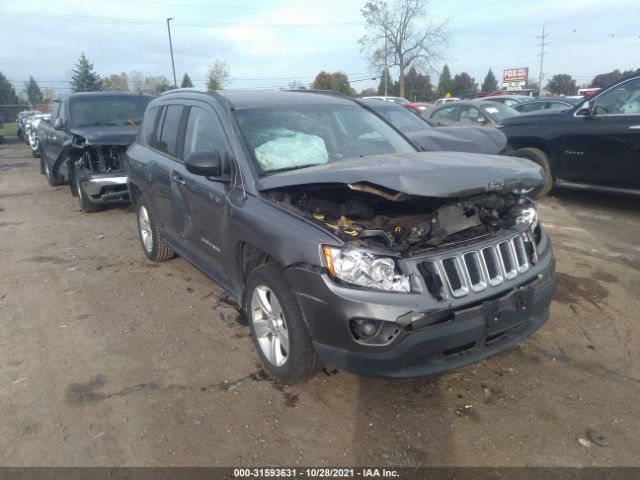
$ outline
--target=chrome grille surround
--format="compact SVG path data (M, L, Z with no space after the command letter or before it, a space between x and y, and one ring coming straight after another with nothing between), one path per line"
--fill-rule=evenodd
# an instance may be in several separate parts
M465 251L451 255L444 255L436 260L428 261L434 268L445 286L445 292L455 298L465 297L471 292L481 292L488 288L498 286L516 278L530 269L536 258L536 246L531 234L527 231L496 242L491 245ZM532 247L529 254L526 247L527 242Z

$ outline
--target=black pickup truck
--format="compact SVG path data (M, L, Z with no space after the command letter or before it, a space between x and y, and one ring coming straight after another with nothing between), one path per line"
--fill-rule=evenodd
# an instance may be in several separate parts
M538 196L548 193L554 186L572 188L626 193L640 195L640 74L636 73L609 86L590 99L585 99L569 110L547 110L510 118L503 122L502 127L512 151L508 155L527 158L541 165L547 173L547 183L537 192Z
M50 120L41 122L38 129L40 143L41 173L45 175L50 185L54 186L69 182L72 195L79 198L80 206L83 212L94 212L104 204L128 200L127 179L123 163L127 147L134 141L146 106L153 97L122 92L87 92L60 96L54 102Z

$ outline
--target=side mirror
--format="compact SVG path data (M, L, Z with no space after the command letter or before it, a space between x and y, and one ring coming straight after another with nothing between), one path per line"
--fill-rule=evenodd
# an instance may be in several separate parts
M576 112L576 116L583 116L587 117L593 115L595 106L595 103L592 99L591 101L585 102L582 104Z
M483 116L479 116L476 120L477 123L483 125L485 124L487 120Z
M218 177L222 175L222 161L218 151L196 151L188 155L185 160L185 168L191 173L202 176L211 177Z
M62 130L64 127L64 123L62 119L63 118L57 118L54 123L54 129L57 130Z

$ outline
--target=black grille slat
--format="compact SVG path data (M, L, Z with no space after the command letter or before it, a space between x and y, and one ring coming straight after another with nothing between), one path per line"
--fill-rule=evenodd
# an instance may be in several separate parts
M482 251L483 258L484 258L490 280L496 278L499 274L499 268L497 263L496 263L494 254L491 248L487 248Z
M464 260L466 265L470 280L472 285L477 285L482 281L482 277L476 261L475 253L464 254Z
M499 244L499 248L501 256L506 272L509 272L515 269L515 268L512 262L510 247L508 242L504 242Z
M462 280L456 266L455 262L455 258L448 258L443 260L443 265L445 269L445 273L450 283L452 290L456 291L462 288Z

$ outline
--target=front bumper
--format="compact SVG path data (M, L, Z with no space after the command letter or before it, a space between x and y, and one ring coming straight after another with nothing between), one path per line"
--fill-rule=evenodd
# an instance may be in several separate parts
M297 287L296 293L319 355L326 361L346 371L367 376L402 378L423 376L453 369L492 356L528 337L545 323L549 316L549 307L555 287L555 262L548 238L543 234L538 262L528 272L512 282L494 290L462 299L450 299L440 303L427 292L416 294L399 294L362 290L337 285L323 273L303 268L290 268L287 272L289 284ZM395 322L401 332L387 345L366 345L355 340L349 326L353 319L368 319L376 321Z
M84 190L87 195L92 202L102 204L125 201L129 199L129 195L127 185L127 176L120 173L115 174L106 174L96 175L81 179L81 183Z

